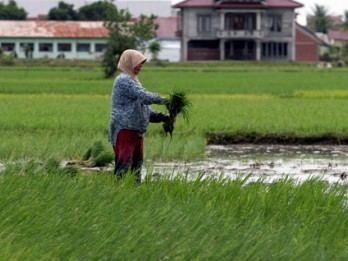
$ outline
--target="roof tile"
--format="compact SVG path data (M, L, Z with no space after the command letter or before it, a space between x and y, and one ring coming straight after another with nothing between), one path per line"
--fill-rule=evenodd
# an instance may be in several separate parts
M108 30L103 26L103 22L70 21L0 21L0 37L22 37L59 38L108 38Z
M259 7L263 6L264 7L279 8L283 7L296 8L303 7L303 4L300 3L292 0L265 0L260 3L254 3L250 2L242 3L238 1L234 2L233 1L229 2L230 3L221 1L217 2L213 0L187 0L174 5L175 8L196 7L214 7L221 6L221 7L229 5L229 6L240 7L255 7L255 6Z

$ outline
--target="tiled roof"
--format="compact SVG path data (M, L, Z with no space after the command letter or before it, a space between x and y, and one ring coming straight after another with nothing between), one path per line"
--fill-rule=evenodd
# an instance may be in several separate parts
M108 38L108 30L103 26L103 22L67 21L0 21L0 37L23 37L46 38Z
M332 40L344 41L348 41L348 30L343 31L339 31L331 30L328 32L329 39Z
M266 7L272 7L279 8L283 7L292 8L298 8L303 7L303 4L300 3L295 1L289 0L265 0L264 3Z
M256 8L254 7L263 8L280 8L284 7L291 8L296 8L303 7L303 4L300 3L292 0L266 0L259 2L261 3L253 2L255 3L251 2L241 3L240 1L232 2L234 1L229 1L223 2L225 1L203 0L187 0L174 5L173 7L177 8L196 7L236 7L234 8L243 7L249 7Z
M214 0L186 0L184 1L179 3L173 6L175 8L192 7L210 7L214 6Z

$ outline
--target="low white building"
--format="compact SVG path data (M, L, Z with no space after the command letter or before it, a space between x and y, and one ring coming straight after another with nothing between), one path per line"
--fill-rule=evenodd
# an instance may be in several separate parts
M0 48L6 53L10 53L14 54L19 58L48 58L52 59L61 57L68 59L101 59L105 48L108 35L108 30L103 26L103 22L67 21L0 21Z
M0 21L0 48L7 54L14 54L21 59L27 58L34 59L40 59L44 58L53 59L59 58L72 59L82 59L97 60L102 58L106 46L108 35L108 30L103 26L103 22L71 21ZM177 21L177 17L167 17L165 18L157 18L156 21L160 26L157 32L157 38L152 40L160 41L161 46L161 50L158 57L160 60L164 60L177 63L180 59L180 41L175 35ZM151 53L146 54L151 60Z

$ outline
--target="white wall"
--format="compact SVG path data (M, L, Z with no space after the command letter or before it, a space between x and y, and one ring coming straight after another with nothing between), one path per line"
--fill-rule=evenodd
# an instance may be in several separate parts
M37 39L23 38L21 39L0 39L0 47L2 43L15 43L15 51L18 58L26 58L24 49L20 47L22 43L34 43L34 49L32 55L33 59L48 58L53 59L57 59L58 55L64 53L65 59L101 59L103 52L97 52L95 49L96 44L106 44L106 39ZM47 52L39 51L39 45L42 43L52 43L53 50ZM58 43L71 43L71 51L63 52L58 50ZM84 51L78 52L76 47L78 43L83 43L90 44L90 51L88 52Z

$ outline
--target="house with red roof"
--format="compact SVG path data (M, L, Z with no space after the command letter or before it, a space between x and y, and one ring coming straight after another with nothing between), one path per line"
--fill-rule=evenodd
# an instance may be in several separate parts
M181 40L181 61L194 60L245 60L268 61L289 61L299 59L296 54L296 33L295 10L304 6L300 3L292 0L186 0L172 6L179 9L179 20L177 34Z
M329 30L328 35L329 40L331 44L336 45L334 46L343 47L347 42L348 44L348 30Z

